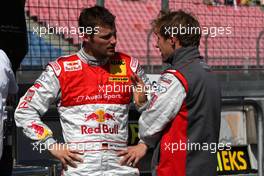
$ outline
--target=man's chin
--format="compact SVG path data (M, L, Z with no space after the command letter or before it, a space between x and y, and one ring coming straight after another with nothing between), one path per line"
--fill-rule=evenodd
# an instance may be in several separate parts
M114 49L113 51L111 51L107 52L107 56L110 57L114 56L116 52L115 51Z

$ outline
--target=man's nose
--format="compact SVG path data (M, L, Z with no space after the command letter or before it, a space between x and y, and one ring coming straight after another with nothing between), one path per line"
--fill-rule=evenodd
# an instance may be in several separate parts
M155 48L159 48L158 43L155 43L154 46Z
M111 41L111 44L116 44L117 42L116 36L112 36L111 39L110 43Z

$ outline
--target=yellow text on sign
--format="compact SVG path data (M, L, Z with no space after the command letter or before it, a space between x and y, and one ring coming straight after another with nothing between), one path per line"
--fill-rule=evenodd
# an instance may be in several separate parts
M217 154L218 164L217 171L243 171L248 169L248 166L246 161L245 156L246 155L244 151L219 151Z

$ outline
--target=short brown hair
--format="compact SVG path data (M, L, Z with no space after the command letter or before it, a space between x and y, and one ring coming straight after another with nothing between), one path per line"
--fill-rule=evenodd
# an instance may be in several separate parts
M95 28L97 26L101 26L115 28L115 16L107 9L103 7L99 6L95 6L88 8L84 8L81 12L78 22L80 27L86 28L89 27ZM82 30L81 32L83 32Z
M201 30L200 25L197 19L192 15L188 13L181 10L177 11L176 11L164 13L160 15L157 19L152 22L152 24L154 31L158 33L163 37L167 39L172 36L177 38L178 39L181 46L184 47L192 46L196 46L198 47L200 43L201 34ZM179 29L184 29L182 28L188 29L188 32L187 32L183 34L179 31ZM177 33L174 33L171 31L175 29L178 29ZM171 32L167 32L170 27ZM195 30L194 32L192 31Z

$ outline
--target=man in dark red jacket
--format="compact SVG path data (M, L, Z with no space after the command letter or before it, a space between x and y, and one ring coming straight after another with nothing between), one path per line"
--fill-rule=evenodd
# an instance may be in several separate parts
M159 148L159 153L155 169L155 173L159 176L171 175L176 176L192 176L196 175L211 176L217 175L217 160L216 147L218 142L220 127L220 114L221 110L220 87L215 77L208 66L200 55L198 47L200 43L201 31L198 21L192 16L182 11L178 11L168 13L154 21L154 30L157 37L157 46L160 50L163 60L168 66L161 75L157 85L157 91L153 93L151 101L149 102L147 110L143 112L140 118L139 123L140 144L119 154L125 156L121 163L132 163L135 165L139 159L145 154L147 147L154 147L156 144Z

